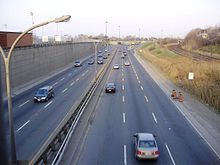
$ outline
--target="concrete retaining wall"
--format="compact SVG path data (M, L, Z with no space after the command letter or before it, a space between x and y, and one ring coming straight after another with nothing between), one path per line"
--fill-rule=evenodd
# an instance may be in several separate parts
M94 43L69 43L67 44L51 45L47 46L33 47L26 47L18 48L14 49L11 59L10 65L11 77L11 85L12 89L17 88L23 85L28 82L39 79L41 77L49 75L58 69L67 66L72 63L77 59L81 59L85 58L94 53ZM3 88L5 88L5 70L1 61L2 73L2 78ZM100 44L99 49L104 46Z

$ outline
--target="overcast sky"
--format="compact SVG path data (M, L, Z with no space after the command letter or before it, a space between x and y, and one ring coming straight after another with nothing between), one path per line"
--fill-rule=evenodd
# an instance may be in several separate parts
M204 28L211 26L220 25L220 0L0 0L0 31L8 30L6 31L24 31L32 25L32 18L29 12L33 12L34 23L38 23L68 14L72 17L69 23L52 24L36 29L37 35L47 35L51 36L57 34L57 28L59 35L69 34L74 36L80 34L97 35L101 33L105 34L106 20L107 22L107 32L108 36L119 36L119 25L120 27L120 36L133 35L139 36L139 28L141 37L149 37L153 36L155 37L178 36L182 37L193 28Z

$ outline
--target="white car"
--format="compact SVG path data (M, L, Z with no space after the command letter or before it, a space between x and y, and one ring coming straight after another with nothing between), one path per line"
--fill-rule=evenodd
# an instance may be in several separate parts
M119 69L119 65L118 64L114 64L113 69Z
M137 133L132 136L134 136L135 154L136 159L157 159L159 156L159 152L156 140L155 139L155 135L154 135L150 133Z
M126 66L130 66L130 62L129 61L125 61L124 64Z

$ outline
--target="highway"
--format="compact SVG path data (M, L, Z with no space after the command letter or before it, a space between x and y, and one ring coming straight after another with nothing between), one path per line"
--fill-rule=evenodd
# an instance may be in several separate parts
M58 74L22 93L14 97L13 100L14 124L16 143L16 147L18 160L30 160L37 151L62 120L68 112L77 99L78 100L86 88L91 82L95 76L95 64L91 65L86 64L90 58L82 62L82 67L72 67ZM44 103L35 103L33 100L34 95L39 88L48 85L53 86L54 90L55 97ZM98 65L97 68L98 72L103 65ZM7 137L9 140L8 131L8 126L7 129ZM8 113L4 116L8 119ZM5 103L5 109L7 109L7 104ZM109 51L112 52L113 48ZM104 55L104 49L102 53ZM105 59L104 63L107 61Z
M124 60L120 58L122 52L117 53L111 64L109 75L107 75L107 82L116 82L116 93L106 93L103 89L97 104L94 118L90 122L90 127L86 134L86 138L82 145L78 158L70 163L76 162L80 165L84 165L107 164L111 165L122 164L126 165L129 164L174 164L220 164L220 160L214 153L207 144L177 109L175 105L171 101L164 93L138 62L131 51ZM135 159L133 139L133 134L140 132L146 132L153 133L156 137L159 148L160 155L158 161L139 161ZM131 63L131 66L124 66L124 61L128 59ZM113 69L113 65L117 63L121 67L117 70ZM125 47L121 47L122 51L128 49Z

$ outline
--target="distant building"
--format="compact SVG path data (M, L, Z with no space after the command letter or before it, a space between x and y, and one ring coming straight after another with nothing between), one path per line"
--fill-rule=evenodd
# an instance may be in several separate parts
M2 48L10 48L15 40L21 33L22 32L10 32L0 31L0 44ZM33 44L33 38L32 33L28 33L26 34L22 37L22 38L17 44L16 46L29 46Z
M208 34L206 29L201 29L200 33L199 31L199 36L200 36L204 39L208 39Z

